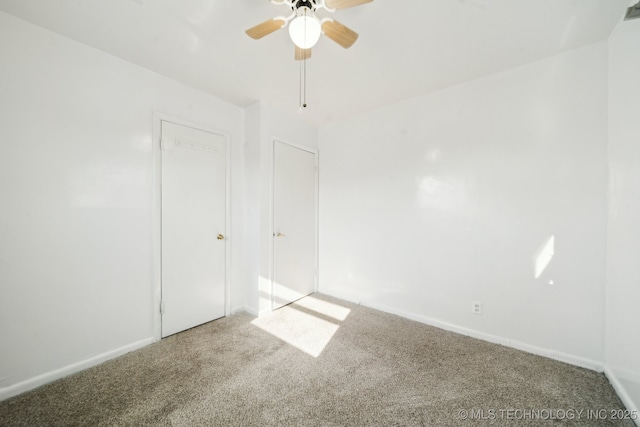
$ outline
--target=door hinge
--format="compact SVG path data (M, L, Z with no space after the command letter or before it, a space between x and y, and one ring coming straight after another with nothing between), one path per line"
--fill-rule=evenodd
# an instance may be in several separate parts
M163 314L165 313L165 303L163 299L160 303L160 313Z

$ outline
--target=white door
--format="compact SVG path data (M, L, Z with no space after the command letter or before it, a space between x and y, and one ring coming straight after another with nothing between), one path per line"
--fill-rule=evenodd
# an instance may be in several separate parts
M167 336L218 318L225 316L226 214L226 137L163 121L161 131L162 181L162 240L161 258L162 272L162 337Z
M273 252L274 256L273 304L274 310L314 292L315 287L316 251L316 154L281 142L275 141L274 146L274 214Z

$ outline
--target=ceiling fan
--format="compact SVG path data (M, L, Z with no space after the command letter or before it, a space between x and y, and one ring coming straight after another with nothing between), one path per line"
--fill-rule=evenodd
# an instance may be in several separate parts
M273 4L289 6L293 11L288 17L281 16L271 19L246 30L246 34L250 37L257 40L282 28L289 24L289 34L295 46L295 60L303 60L311 57L311 49L317 42L322 33L345 49L351 47L358 38L358 34L342 24L330 18L318 19L314 13L319 9L324 9L331 12L372 2L374 0L270 0Z

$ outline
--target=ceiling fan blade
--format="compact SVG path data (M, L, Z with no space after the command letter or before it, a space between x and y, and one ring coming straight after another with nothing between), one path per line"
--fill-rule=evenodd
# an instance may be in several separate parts
M326 36L346 49L352 46L358 38L358 34L352 30L340 23L334 20L326 20L322 25L322 30Z
M303 49L298 47L299 46L295 46L295 60L300 60L309 59L311 56L311 48L307 49Z
M372 2L374 0L325 0L326 6L331 9L343 9L360 5Z
M246 34L250 37L257 40L282 28L286 23L284 20L276 18L277 19L271 19L246 30Z

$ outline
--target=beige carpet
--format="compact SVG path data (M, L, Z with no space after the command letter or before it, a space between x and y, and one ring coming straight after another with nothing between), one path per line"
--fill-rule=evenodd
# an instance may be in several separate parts
M633 426L631 421L611 420L610 411L624 408L607 380L602 374L441 330L395 316L320 295L314 295L257 320L244 313L228 317L170 337L160 342L9 400L0 403L0 426L333 426L395 425L400 426L528 425Z

